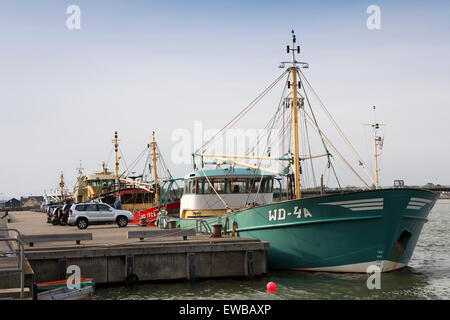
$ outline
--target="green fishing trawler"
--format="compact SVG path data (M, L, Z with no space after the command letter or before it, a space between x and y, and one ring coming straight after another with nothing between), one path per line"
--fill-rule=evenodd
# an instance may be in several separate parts
M408 264L430 211L438 198L437 194L426 190L409 188L380 188L378 178L378 156L384 140L377 133L380 125L374 122L375 175L371 173L318 98L319 104L348 147L360 167L354 169L327 135L320 129L308 96L316 95L300 68L308 68L308 63L296 61L295 53L300 53L300 47L295 45L296 40L293 32L292 47L287 46L287 52L292 54L292 61L282 63L281 67L291 65L270 86L225 127L194 153L194 171L186 176L184 193L181 199L179 227L208 231L213 223L222 223L223 234L269 241L268 263L270 268L339 272L367 272L368 266L375 265L383 272L399 269ZM289 150L278 157L270 156L272 132L270 129L264 139L258 138L258 142L265 141L264 155L254 155L254 147L244 155L234 155L206 153L211 143L249 111L257 102L283 78L286 78L282 98L276 113L265 128L273 129L278 123L282 133L289 132ZM365 191L353 191L342 188L334 166L335 159L339 159L345 166L364 185ZM314 169L313 160L321 160L325 166L324 170L336 176L337 190L328 188L324 184L324 174L320 175L320 186L313 174L307 174L306 169ZM308 126L317 134L322 153L314 153L307 140L311 134L307 130ZM263 165L264 161L272 162L279 161L288 164L281 170L275 170ZM358 170L366 173L370 183L363 179ZM307 187L307 180L314 181L311 187ZM205 162L204 158L212 158L213 162ZM299 138L299 126L304 130ZM206 168L207 164L215 166L211 169Z

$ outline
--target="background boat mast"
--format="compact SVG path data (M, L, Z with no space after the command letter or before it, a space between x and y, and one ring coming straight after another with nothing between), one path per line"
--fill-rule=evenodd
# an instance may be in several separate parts
M64 179L63 172L61 172L60 179L60 187L61 197L61 201L64 201Z
M157 158L156 147L155 132L153 132L153 137L152 141L149 146L151 145L152 149L152 153L153 169L154 180L155 188L155 204L158 205L158 192L159 192L158 188L157 169Z
M380 136L376 135L378 130L382 124L377 123L376 120L376 115L374 118L374 124L371 125L374 131L374 148L375 168L375 188L378 189L379 187L379 173L380 169L378 165L378 157L382 155L377 152L382 149L383 145L383 141L384 139ZM373 106L374 114L377 106Z
M115 132L113 141L115 150L115 179L116 191L120 189L119 180L119 165L118 148L120 140L119 138L118 140L118 134L116 130ZM117 200L120 200L120 195L118 192L116 195Z

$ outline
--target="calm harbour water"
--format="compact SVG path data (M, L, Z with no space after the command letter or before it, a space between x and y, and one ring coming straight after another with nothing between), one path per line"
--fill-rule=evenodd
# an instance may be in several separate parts
M292 271L272 271L265 277L252 280L201 280L192 284L187 281L139 285L132 288L120 287L96 288L93 299L228 299L244 300L255 299L372 299L450 299L450 200L439 200L429 215L429 221L425 224L413 255L408 267L393 272L381 274L381 289L369 290L366 285L368 274L313 273ZM273 280L277 285L276 294L266 293L266 283Z

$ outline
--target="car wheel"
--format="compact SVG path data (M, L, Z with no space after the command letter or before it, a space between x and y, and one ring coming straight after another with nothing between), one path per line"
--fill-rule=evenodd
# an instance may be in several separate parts
M88 226L88 220L84 218L79 218L81 219L78 219L76 224L79 229L86 229Z
M119 216L116 221L118 226L121 227L126 227L128 223L128 219L127 218L123 216Z

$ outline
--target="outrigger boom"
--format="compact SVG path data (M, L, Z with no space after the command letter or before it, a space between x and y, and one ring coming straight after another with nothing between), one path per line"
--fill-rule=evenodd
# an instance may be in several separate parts
M290 158L270 157L247 156L233 155L227 155L205 154L198 154L198 156L206 157L231 163L232 164L237 165L270 173L278 175L286 175L278 171L273 170L258 166L232 160L230 159L252 159L263 160L286 161L290 161ZM299 160L305 160L328 156L326 154L315 155L309 156L307 155L299 157Z

